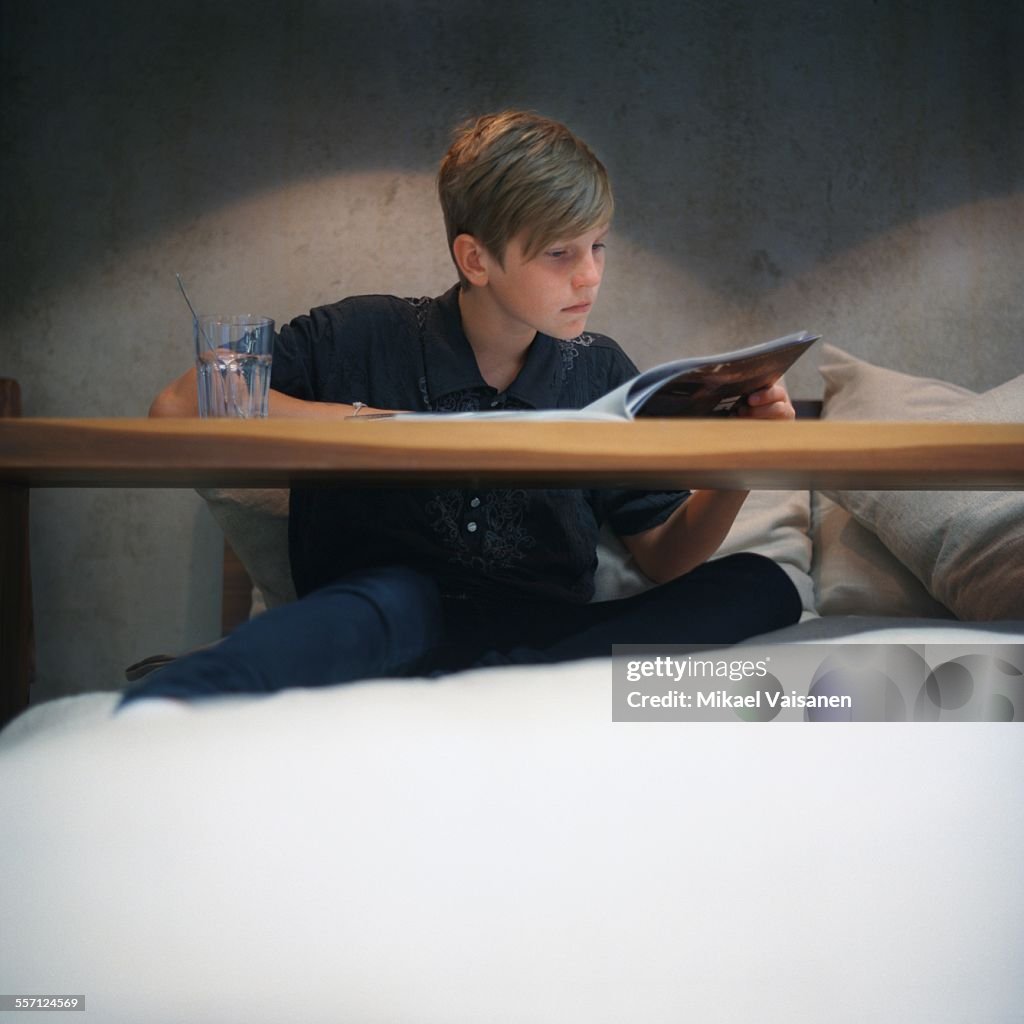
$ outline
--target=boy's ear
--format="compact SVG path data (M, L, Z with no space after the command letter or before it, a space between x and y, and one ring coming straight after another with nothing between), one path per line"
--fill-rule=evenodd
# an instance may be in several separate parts
M456 236L452 244L453 258L464 279L474 286L482 286L488 284L490 257L488 252L474 236L464 233Z

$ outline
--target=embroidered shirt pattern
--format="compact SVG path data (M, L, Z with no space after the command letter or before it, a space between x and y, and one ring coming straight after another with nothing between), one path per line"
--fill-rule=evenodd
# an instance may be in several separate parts
M580 347L589 347L594 343L592 335L585 333L575 338L562 341L559 346L562 356L562 381L564 384L570 373L574 370Z
M497 571L513 569L536 544L536 539L525 526L529 495L523 489L501 489L482 491L474 500L465 490L435 490L434 497L424 506L431 517L430 524L449 552L449 562L490 574ZM469 539L479 532L482 519L482 536L478 542ZM477 508L467 508L472 500L480 502ZM468 531L469 524L475 524L478 530Z

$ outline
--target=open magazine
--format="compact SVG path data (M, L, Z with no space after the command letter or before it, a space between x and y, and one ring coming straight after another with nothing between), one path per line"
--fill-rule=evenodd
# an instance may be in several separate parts
M638 417L709 417L729 415L741 405L746 396L777 381L783 374L819 337L805 331L735 351L672 361L647 370L584 408L582 412L631 419Z
M387 418L398 419L436 417L473 419L556 420L628 420L640 417L715 417L728 415L737 410L746 396L777 381L784 373L820 336L801 332L731 352L681 359L661 364L641 373L599 399L580 409L509 410L438 414L424 413L389 413L360 417L360 419Z

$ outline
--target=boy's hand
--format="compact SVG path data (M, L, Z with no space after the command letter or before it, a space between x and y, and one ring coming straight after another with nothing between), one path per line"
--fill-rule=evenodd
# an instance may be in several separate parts
M739 416L749 418L790 420L795 419L795 411L784 385L780 381L772 385L751 393L740 407Z

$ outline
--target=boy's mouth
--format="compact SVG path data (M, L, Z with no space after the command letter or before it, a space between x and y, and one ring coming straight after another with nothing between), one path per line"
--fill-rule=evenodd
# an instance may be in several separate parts
M565 312L578 314L588 312L592 307L592 302L585 302L573 306L567 307L562 310Z

